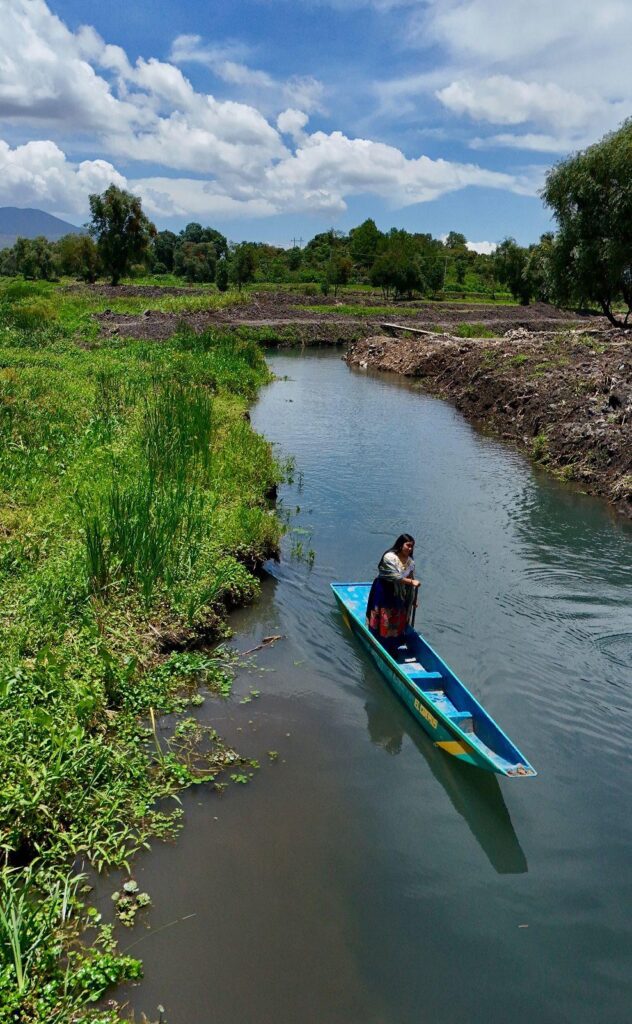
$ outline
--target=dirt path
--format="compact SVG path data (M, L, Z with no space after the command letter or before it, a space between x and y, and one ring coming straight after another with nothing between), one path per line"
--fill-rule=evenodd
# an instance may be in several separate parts
M535 334L518 328L499 340L470 341L449 337L403 339L381 336L368 337L352 345L346 357L350 365L380 369L419 378L430 392L449 399L471 420L492 429L498 435L515 442L534 459L565 480L574 481L585 491L606 497L622 514L632 519L632 340L621 336L620 332L602 330L550 332Z

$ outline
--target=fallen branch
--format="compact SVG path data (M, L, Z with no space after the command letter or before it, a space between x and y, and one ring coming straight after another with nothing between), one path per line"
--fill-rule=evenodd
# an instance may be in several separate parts
M285 639L285 635L271 635L263 638L260 644L248 650L242 652L238 652L238 656L243 657L270 646L280 639Z

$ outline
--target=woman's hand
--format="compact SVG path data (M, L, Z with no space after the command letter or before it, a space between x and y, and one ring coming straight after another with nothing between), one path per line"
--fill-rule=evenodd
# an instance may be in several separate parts
M420 586L420 581L416 579L409 578L408 581L409 584L417 590Z

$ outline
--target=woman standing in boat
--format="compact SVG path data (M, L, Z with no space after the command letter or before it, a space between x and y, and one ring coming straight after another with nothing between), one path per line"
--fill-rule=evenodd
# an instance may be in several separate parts
M401 534L389 550L383 554L378 566L378 575L371 587L367 607L367 625L372 634L387 648L394 646L393 642L399 639L405 631L420 583L415 577L415 564L412 557L415 543L414 538L408 534Z

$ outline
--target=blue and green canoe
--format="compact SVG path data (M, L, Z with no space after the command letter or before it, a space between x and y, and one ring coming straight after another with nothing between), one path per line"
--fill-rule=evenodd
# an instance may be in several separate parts
M409 626L402 638L402 642L392 657L366 627L366 610L370 587L370 583L333 583L332 588L346 625L352 630L369 653L397 695L433 740L436 746L462 761L503 776L536 776L535 770L465 686L419 633Z

